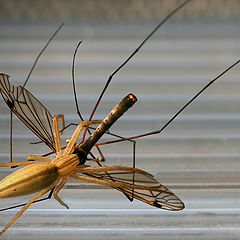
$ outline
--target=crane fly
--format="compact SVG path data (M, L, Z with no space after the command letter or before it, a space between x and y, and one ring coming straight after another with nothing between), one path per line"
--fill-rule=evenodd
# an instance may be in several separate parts
M233 67L238 64L240 60L236 62L219 75L205 86L178 111L161 129L130 137L121 137L118 139L110 142L100 143L98 141L110 128L138 99L132 94L129 94L120 101L111 111L103 121L92 119L99 104L114 75L130 60L143 45L158 29L164 22L191 0L187 0L173 11L150 33L133 53L109 76L108 80L101 93L88 121L84 121L78 108L79 115L82 121L75 129L75 130L63 151L60 140L60 133L64 126L64 117L61 113L54 116L25 88L25 84L17 87L9 83L9 76L5 73L0 74L0 91L3 98L10 109L26 126L50 148L56 156L40 156L28 155L25 161L20 161L5 163L1 163L0 167L22 167L6 177L0 183L0 198L6 198L20 196L36 193L26 204L17 205L23 207L2 230L0 234L6 231L21 215L32 203L43 200L38 198L49 192L48 199L53 195L56 200L62 205L68 209L68 205L57 195L66 183L68 178L76 179L91 183L95 183L114 188L123 193L130 200L136 199L158 208L174 211L182 210L184 206L183 202L173 193L164 186L149 173L134 167L114 166L105 166L101 165L101 158L95 158L91 151L93 147L105 144L136 139L150 135L158 134L164 129L192 102L207 88ZM97 128L85 139L86 131L90 132L89 125L98 124ZM93 167L85 163L89 160L88 155L92 156L90 160L97 162L97 166ZM85 129L81 141L77 141L84 127ZM77 106L75 87L74 88L74 93L76 105ZM60 129L59 122L62 124Z
M91 167L85 164L89 153L94 145L111 126L116 121L138 100L133 94L129 94L117 104L103 121L96 120L84 121L77 126L66 147L63 153L61 149L59 126L58 121L64 122L64 118L62 114L57 114L52 118L49 112L33 95L24 88L20 86L16 87L9 83L9 76L1 73L0 78L1 92L4 99L13 112L34 132L38 132L36 135L40 137L56 154L56 158L28 155L26 161L13 162L0 164L0 167L25 166L9 175L0 182L0 198L7 198L25 195L37 192L4 228L1 233L5 232L12 224L33 202L46 193L54 189L53 194L56 200L62 205L68 208L68 206L59 198L58 193L65 184L68 178L72 178L82 180L87 182L100 184L114 188L124 193L129 196L133 197L153 206L169 210L180 210L184 208L184 205L179 198L156 180L151 174L136 168L116 166L104 167L106 166ZM90 124L99 124L95 131L82 143L77 144L77 140L84 126L92 125Z

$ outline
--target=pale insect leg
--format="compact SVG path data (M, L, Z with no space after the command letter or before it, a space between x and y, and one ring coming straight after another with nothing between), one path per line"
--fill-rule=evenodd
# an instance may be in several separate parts
M75 125L75 126L79 124L70 124L65 127L64 115L62 114L57 114L59 115L63 115L58 118L61 120L61 130L59 130L59 133L62 134L65 129L66 129L71 125ZM38 144L44 142L42 141L38 141L34 142L29 143L31 144Z
M55 182L54 184L52 184L47 188L39 192L30 199L25 205L14 217L3 229L0 233L0 235L6 231L16 220L16 219L20 217L23 212L36 200L43 195L52 189L56 184Z
M140 44L124 62L109 76L107 81L102 91L101 92L97 101L90 116L89 120L91 120L97 109L100 102L101 102L102 98L108 87L114 76L117 72L118 73L129 61L142 47L148 40L169 18L182 8L189 2L192 0L186 0L176 8L167 15L150 33ZM135 149L136 143L133 143L134 152L133 155L133 166L135 166ZM75 102L77 106L77 110L78 108L78 104L76 96L75 88L75 84L73 84L75 98ZM87 131L89 132L89 130L87 126L83 135L83 139L84 139ZM103 158L103 156L98 146L96 144L96 147ZM125 194L130 201L134 200L126 194ZM76 53L78 48L78 47L80 44L80 42L75 51ZM99 166L101 166L100 162L97 162ZM74 83L74 76L72 79ZM133 176L133 182L134 180L134 174ZM74 63L74 58L73 61Z
M65 129L65 125L64 116L63 114L59 114L63 116L61 118L60 116L61 124L61 130L59 132L61 135L63 133L62 129Z
M35 203L43 201L50 199L51 199L54 189L54 188L49 192L48 196L41 199L36 200L32 203ZM26 203L24 203L22 204L16 205L9 207L1 209L0 208L0 212L3 211L4 211L20 207L24 206Z
M112 79L116 73L126 65L129 61L142 47L155 32L173 15L182 8L189 2L192 0L186 0L176 8L172 11L154 28L147 36L132 54L110 75L101 93L90 116L89 120L91 120L100 102ZM82 41L80 41L77 46L74 53L72 67L72 83L76 108L79 116L83 122L83 118L80 112L78 103L75 85L75 73L74 68L75 64L75 60L78 49ZM87 126L83 135L83 139L84 141L85 137L87 131L91 134ZM97 149L103 159L104 159L104 157L99 147L97 145L96 147ZM91 154L93 158L95 158L91 153L89 154ZM69 124L67 127L71 125L73 124ZM99 162L97 164L101 165Z
M128 141L132 143L133 144L132 148L133 146L133 153L132 157L133 161L132 166L134 169L136 166L136 141L134 140L128 139L125 141ZM126 139L125 138L119 135L112 133L108 131L104 134L107 134L120 139L124 140ZM76 126L80 125L75 123L72 123L68 124L63 130L62 128L60 132L71 126ZM96 158L92 158L94 159L88 159L86 160L99 162L101 161L104 161L104 159ZM88 126L89 129L96 130L96 128L92 127L90 127ZM103 144L104 146L104 143Z
M97 120L94 120L90 121L84 121L79 124L75 130L70 140L65 149L64 154L70 154L74 151L76 142L78 137L80 134L84 126L87 126L91 124L99 124L103 121Z
M56 153L57 155L61 155L61 147L60 136L58 123L58 119L60 119L62 124L62 127L64 127L64 118L63 114L58 114L54 116L52 120L53 128L53 134L55 143Z
M62 134L64 129L66 129L64 121L64 115L62 114L58 114L54 116L52 120L53 130L54 142L56 149L56 153L57 155L61 154L61 145L60 136L58 135ZM35 157L31 155L27 157L27 160L34 160L38 158L39 158L40 162L41 161L45 161L47 160L42 160L48 155L52 154L50 153L51 154L43 155L41 160L39 156ZM59 131L58 120L59 118L61 121L61 125L62 129L60 130ZM36 144L44 142L42 141L38 142L30 143L32 144Z
M177 11L184 5L188 2L190 2L188 1L190 0L186 1L180 6L168 15L157 27L144 41L135 52L131 55L129 59L127 59L127 61L125 61L123 65L119 66L121 67L117 69L117 71L125 65L126 63L141 47L151 36L166 20ZM113 78L112 77L116 72L115 70L114 74L113 74L109 77ZM30 71L30 73L26 81L27 81L31 73ZM32 67L31 72L34 67L35 65L35 64L34 64L33 68ZM36 59L38 59L41 54L39 54L38 58ZM106 89L108 85L109 84L106 84ZM109 82L110 84L111 79L108 80L110 80Z
M24 166L32 164L34 164L35 163L30 161L50 162L54 159L52 158L50 158L38 156L29 155L28 157L27 155L27 161L23 161L7 163L0 163L0 167L13 167ZM64 119L63 115L59 114L60 115L56 115L53 121L53 127L55 135L54 136L55 140L56 150L61 152L61 148L59 135L58 124L58 118L59 120L60 118L62 127L64 127ZM52 194L54 190L54 186L53 188L48 196L42 199L35 201L34 199L32 203L43 201L51 198ZM20 204L20 205L9 207L4 209L0 209L0 211L2 211L18 207L24 206L26 204ZM55 197L60 203L62 202L61 200L59 201L59 198L55 196ZM63 186L65 184L64 182ZM59 191L61 188L58 190Z
M46 162L50 162L54 160L54 158L44 157L42 156L28 155L26 158L27 161L33 161Z
M153 177L153 175L145 171L140 169L134 168L123 166L106 166L92 167L84 165L80 165L82 166L77 167L75 173L85 173L83 174L91 173L95 173L109 171L114 171L118 170L123 171L128 171L132 173L135 172L149 176Z
M103 179L93 178L95 177L89 176L85 176L74 174L70 177L77 179L92 183L100 184L106 186L116 188L126 187L131 188L135 187L136 188L141 189L145 189L147 190L151 188L139 185L127 184L129 183L113 182L107 181Z
M132 163L132 167L135 168L136 164L136 141L132 140L126 140L133 144L133 148ZM90 153L89 153L92 157L92 159L86 159L89 161L94 161L96 162L101 166L100 162L104 162L105 160L105 159L102 154L103 153L100 153L101 157L99 158L94 157L94 155ZM60 130L60 134L61 133L66 129L71 126L77 126L80 124L74 123L70 123L62 129ZM113 136L120 139L125 139L125 138L119 135L112 133L108 131L105 134ZM95 130L96 130L96 128L88 126L88 129ZM128 195L127 197L130 201L134 200L132 198L130 199ZM133 176L133 183L134 181L134 174Z
M16 162L4 163L0 163L0 167L11 167L26 166L31 164L35 164L33 162L27 161L20 161Z
M68 205L63 202L59 197L58 195L57 195L59 191L60 191L67 181L67 179L65 176L60 183L55 189L53 193L56 200L62 205L68 209L69 209Z

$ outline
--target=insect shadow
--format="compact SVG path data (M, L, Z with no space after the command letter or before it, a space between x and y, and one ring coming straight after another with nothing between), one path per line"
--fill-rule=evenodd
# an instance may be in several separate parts
M162 209L174 211L182 210L184 206L183 202L173 193L159 182L149 173L134 167L110 166L102 166L101 161L103 156L98 146L124 141L132 141L135 147L135 139L151 135L158 134L164 129L190 104L207 88L211 85L224 74L240 62L236 62L202 88L199 92L184 105L161 129L125 138L114 134L119 139L102 143L97 142L110 128L137 100L136 96L129 94L125 97L117 104L103 121L96 120L92 120L95 112L98 107L105 92L113 78L139 50L143 45L159 28L162 24L191 0L187 0L168 15L144 40L139 46L109 77L87 122L82 117L77 102L77 95L75 90L74 73L74 60L73 61L73 85L75 101L78 113L82 122L78 124L73 134L64 148L61 147L60 136L61 130L64 129L64 117L61 113L53 116L29 91L25 89L26 81L23 86L14 86L9 83L9 76L6 74L0 74L0 91L4 100L12 112L37 136L54 152L55 156L35 156L31 155L27 156L27 161L20 161L5 163L1 163L0 167L23 167L9 175L0 182L0 198L6 198L19 196L36 193L26 204L11 207L6 209L23 206L22 208L3 229L0 234L6 231L15 221L33 202L42 201L49 198L53 195L60 204L68 208L68 205L59 198L58 193L66 183L68 178L78 179L87 182L100 184L106 186L111 187L125 194L130 200L137 199L148 204ZM99 152L102 157L95 157L91 151L93 147L98 147ZM97 162L97 166L92 167L86 164L89 159L89 155L91 161ZM91 134L89 126L95 124L100 124ZM78 143L78 138L84 127L85 129L81 141ZM50 192L47 198L38 199L48 192ZM79 44L74 54L74 59L80 43ZM91 136L86 137L87 130ZM37 58L31 71L37 62ZM62 124L60 129L59 122ZM133 157L135 161L135 152Z

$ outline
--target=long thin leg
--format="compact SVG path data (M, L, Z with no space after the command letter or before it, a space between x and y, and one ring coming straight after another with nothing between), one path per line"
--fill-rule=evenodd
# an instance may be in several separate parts
M115 74L119 72L132 58L142 47L148 40L169 18L182 8L189 2L192 0L187 0L185 1L172 11L156 26L140 44L125 61L110 75L97 101L89 119L90 120L91 120L104 94L113 78ZM86 130L85 131L86 133Z
M13 119L12 114L13 116L12 111L10 108L10 145L9 143L10 151L10 162L12 162L13 149L12 142L12 138L13 140L12 135L12 129L13 131L12 127L12 123Z
M23 85L22 84L23 88L26 86L26 85L31 75L31 74L33 71L40 57L47 47L52 40L62 27L64 24L63 22L54 33L45 45L41 51L36 58L32 67L31 68L29 73Z
M29 155L26 157L27 161L35 161L46 162L50 162L54 160L54 158L50 158L41 156Z
M146 186L133 184L121 182L111 182L103 179L95 178L91 176L86 176L74 174L70 177L77 179L92 183L100 184L106 186L116 188L133 188L147 190L151 190L152 188L153 187L148 187Z
M78 167L77 166L76 173L82 173L87 174L109 171L118 171L116 170L123 171L128 171L133 173L135 172L148 176L153 177L153 175L147 172L140 169L134 168L123 166L117 166L119 165L113 166L107 166L91 167L82 165Z
M109 144L115 143L123 141L135 139L140 138L147 136L161 133L181 112L186 108L199 96L210 86L222 76L235 66L240 63L240 59L238 60L226 69L216 77L205 85L203 88L186 103L173 115L163 127L158 130L153 131L138 135L117 140L110 141L102 143L96 143L95 145L97 146Z
M30 161L17 161L19 162L4 163L0 163L0 167L11 167L26 166L34 163Z
M68 209L69 209L69 206L62 201L57 194L58 194L59 190L60 191L67 181L67 179L65 176L60 183L55 189L53 193L56 200L62 205Z
M133 158L132 167L135 168L136 166L136 141L132 140L128 140L126 141L132 142L133 146L133 153L132 160ZM124 192L123 193L128 199L128 200L132 202L134 198L133 195L134 197L134 189L132 189L132 196L131 196ZM116 134L110 133L111 132L106 132L106 133L121 139L125 139L125 138ZM108 174L109 178L114 182L115 181L112 177L111 179L111 176L107 171L104 173ZM135 173L133 173L133 176L132 181L134 185L135 176ZM101 166L101 164L98 165Z
M64 117L61 113L60 115L62 115L62 117L60 117L61 123L61 131L60 129L59 133L62 134L64 130L68 128L71 124L70 124L65 127ZM41 141L31 142L29 143L32 144L38 144L43 143L42 139ZM73 125L77 125L79 124L75 124Z
M64 118L63 114L58 114L54 116L52 120L53 128L53 134L55 143L56 153L57 155L61 155L61 147L60 136L58 123L58 119L61 119L62 126L64 122Z
M41 191L32 197L27 203L13 218L3 229L0 233L0 235L6 231L21 215L35 200L43 195L54 187L54 185L52 185L47 188Z
M99 123L100 125L101 121L99 120L94 120L90 121L84 121L79 124L75 130L70 140L65 149L64 154L70 154L74 151L76 142L78 137L80 134L84 126L90 125L91 124L95 124Z
M192 0L186 0L176 8L167 15L147 36L140 44L124 62L111 74L110 75L102 91L101 92L97 101L90 116L89 120L92 120L93 116L94 115L103 96L114 76L116 74L123 68L142 47L163 24L178 11L182 8L189 2ZM83 121L83 119L80 112L78 104L76 91L75 84L74 71L75 59L77 51L81 43L82 42L79 42L75 50L73 59L72 70L72 75L73 87L75 102L77 110L77 112L81 120ZM100 146L95 146L100 154L103 159L104 157L99 147ZM84 132L83 137L84 140L86 135L87 131L91 134L91 133L87 127Z
M61 113L62 117L60 117L61 123L61 130L59 132L61 135L63 133L63 129L65 129L65 126L64 115L62 114Z
M32 203L36 203L50 199L51 199L54 189L53 187L52 189L49 193L48 196L41 199L36 200ZM16 205L9 207L1 209L0 208L0 212L3 211L4 211L16 208L21 207L27 204L25 203L17 205Z
M130 142L133 144L133 157L132 155L133 159L133 163L132 167L135 168L136 166L136 154L135 156L136 148L136 142L135 140L131 140L131 139L126 140L127 139L119 135L112 133L108 131L104 134L108 134L117 138L121 139L125 141L125 140ZM101 145L104 145L104 143L101 143ZM91 128L93 129L95 130L95 128ZM92 127L88 127L90 128Z

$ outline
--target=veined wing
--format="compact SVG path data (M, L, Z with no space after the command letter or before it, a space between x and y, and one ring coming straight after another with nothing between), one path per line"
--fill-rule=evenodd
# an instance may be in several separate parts
M34 97L31 93L21 86L16 87L9 83L9 76L5 74L1 73L0 76L0 91L3 98L9 107L22 122L36 135L47 145L54 151L55 151L54 141L52 129L52 116L48 110Z
M184 204L178 197L159 182L150 174L146 172L139 169L126 167L116 166L110 167L90 167L84 168L83 173L85 175L75 174L71 177L85 181L100 184L114 188L130 196L153 206L167 210L177 211L184 209Z

